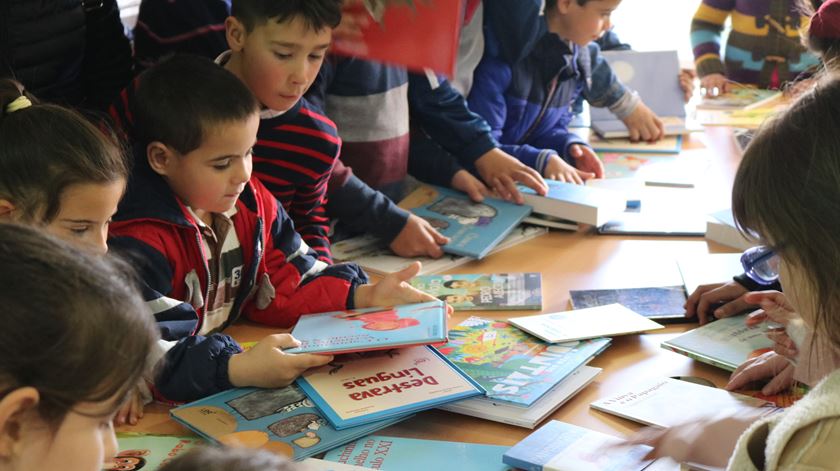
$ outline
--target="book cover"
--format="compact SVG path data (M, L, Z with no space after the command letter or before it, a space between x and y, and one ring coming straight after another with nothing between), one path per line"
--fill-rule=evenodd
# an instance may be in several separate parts
M604 139L630 142L630 133L623 121L612 115L612 119L602 119L591 122L591 130L600 137ZM660 117L663 123L664 136L679 136L691 132L688 128L684 117Z
M683 286L668 286L664 287L654 287L587 290L570 290L572 309L582 309L618 303L643 316L656 320L679 319L685 319L684 304L686 300L686 294Z
M412 347L396 350L358 353L339 356L330 364L306 371L295 382L317 406L336 429L341 430L393 417L397 417L432 408L444 403L473 396L484 394L484 389L468 377L432 347Z
M749 238L743 235L737 228L731 209L726 209L711 214L706 225L706 229L705 238L714 242L743 251L753 246L758 245L757 238Z
M652 448L646 445L619 447L614 446L624 443L624 439L563 422L552 420L522 440L504 454L504 463L515 467L532 471L642 471L652 462L643 458Z
M704 126L722 126L751 129L757 129L767 120L779 112L780 108L776 107L766 107L766 108L743 110L697 110L697 121Z
M134 433L117 433L118 453L112 458L106 459L102 471L126 471L144 469L154 470L173 459L198 445L206 443L199 437L151 435Z
M610 339L598 339L560 344L548 344L504 322L470 317L449 331L450 342L438 349L451 361L485 389L488 398L528 408L557 384L609 345Z
M170 410L171 417L212 442L225 445L264 449L299 460L315 455L376 431L401 420L406 416L383 420L344 430L338 430L332 427L312 401L295 384L280 389L235 388Z
M590 407L594 409L647 425L665 428L675 426L697 418L727 412L734 414L748 409L766 408L768 414L779 410L769 402L720 389L672 378L662 377L648 380L591 403Z
M410 281L411 285L438 298L458 310L542 310L541 273L500 273L498 274L462 274L417 276Z
M297 469L301 471L363 471L375 469L376 468L372 468L352 465L323 460L324 459L308 458L299 463Z
M606 189L596 188L551 180L545 180L548 187L548 192L546 196L540 196L533 190L522 185L518 185L526 204L533 206L534 213L550 216L575 222L599 226L621 213L626 208L627 202L621 193Z
M682 148L682 136L667 136L654 143L642 142L632 142L628 139L624 138L604 138L590 133L589 142L590 146L597 152L627 153L638 154L679 154Z
M480 203L473 202L465 194L446 188L422 185L400 202L399 206L426 220L442 234L450 238L450 242L442 247L445 252L482 259L529 214L532 208L527 205L519 205L492 198L486 198Z
M640 212L626 212L598 228L598 233L603 234L661 236L681 236L696 237L703 236L706 232L706 217L701 214L696 214L692 212L666 214L655 209L650 211L650 206L643 205Z
M725 93L714 96L705 96L700 103L697 104L697 109L716 109L733 110L742 109L746 110L763 107L778 99L783 95L779 90L771 90L748 87L736 87Z
M504 446L445 441L379 436L369 436L330 451L324 456L324 460L369 467L382 470L405 471L421 471L455 469L462 471L513 471L510 467L502 463L502 456L509 448Z
M551 229L558 229L576 232L580 229L580 225L575 222L549 216L536 214L532 213L531 215L523 219L523 223L539 226Z
M620 304L607 305L569 311L512 318L508 321L515 326L549 343L558 343L602 337L609 337L660 329L665 327L635 312Z
M678 268L682 277L686 293L691 294L701 285L724 282L732 279L732 277L744 272L740 260L741 253L733 253L711 254L702 253L680 257L677 261Z
M444 303L439 301L386 307L379 307L315 314L302 315L290 334L302 343L300 347L284 350L289 353L325 353L336 354L440 343L447 341L446 330L447 315Z
M661 347L690 357L699 361L710 364L728 371L733 371L747 359L761 354L772 349L773 343L766 335L765 330L761 326L749 327L745 325L746 314L716 320L680 335L662 343Z

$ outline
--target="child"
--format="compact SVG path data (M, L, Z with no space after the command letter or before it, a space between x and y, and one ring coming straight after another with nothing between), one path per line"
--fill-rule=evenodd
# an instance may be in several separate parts
M140 377L158 335L139 295L126 275L127 269L104 257L95 256L31 228L10 224L0 224L0 293L4 325L0 335L0 465L4 470L21 471L56 469L70 469L78 471L99 471L105 461L117 452L112 419L127 393Z
M0 79L0 198L0 221L20 222L42 227L49 233L99 253L105 253L108 225L123 193L128 172L121 149L112 140L74 111L50 104L40 104L16 82L8 79Z
M146 288L146 297L168 342L155 384L158 393L169 400L183 401L192 400L235 386L276 387L286 385L307 368L328 363L330 356L284 355L279 349L297 345L291 335L271 335L244 354L237 343L219 332L243 314L251 320L279 327L293 326L300 314L423 301L433 299L403 283L419 271L419 263L372 286L358 266L346 264L328 266L315 258L315 252L303 242L282 207L257 179L251 178L251 150L257 139L259 103L238 78L207 59L190 56L173 58L145 71L138 79L134 119L137 141L133 174L125 197L111 227L112 245L136 256ZM198 329L180 323L198 316Z

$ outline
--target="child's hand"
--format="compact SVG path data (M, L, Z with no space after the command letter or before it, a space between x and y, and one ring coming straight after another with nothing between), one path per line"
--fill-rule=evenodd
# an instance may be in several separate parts
M477 202L483 201L484 197L488 195L489 191L483 183L467 171L462 169L455 173L451 181L450 186L455 189L466 193L472 201Z
M681 69L679 76L679 80L680 86L684 93L684 100L686 103L690 100L694 93L695 81L697 77L695 70L691 69Z
M751 304L757 305L762 308L749 315L746 322L748 326L754 326L769 320L786 327L792 321L800 318L799 314L795 312L793 307L787 300L782 292L772 291L750 292L745 295L745 300ZM795 343L788 335L786 329L780 329L768 330L767 335L774 343L774 351L792 360L797 360L798 350Z
M536 191L540 195L546 195L548 188L538 172L523 164L519 160L497 148L496 148L481 156L475 163L476 167L484 182L502 198L522 205L524 201L516 185L516 181Z
M389 274L378 283L361 285L356 288L354 302L355 308L377 307L434 301L436 298L411 286L408 281L419 273L421 265L418 261L400 271Z
M701 78L701 93L704 95L713 97L727 92L731 89L731 84L723 74L716 73L707 75Z
M301 343L288 334L274 334L266 337L249 350L232 356L229 361L228 372L230 382L237 387L251 387L276 388L288 385L303 372L310 368L324 365L332 361L332 355L296 354L285 354L281 349L296 347Z
M689 296L684 306L686 310L686 317L692 317L697 316L700 324L702 325L715 318L722 318L729 317L750 308L752 305L745 301L744 296L748 291L745 287L734 281L725 283L701 285ZM711 308L722 303L726 303L716 308L710 313Z
M544 177L548 179L577 184L583 184L584 180L594 177L594 174L583 172L571 166L555 154L549 157L544 172Z
M123 404L119 409L114 418L114 424L118 426L126 424L136 425L139 419L143 417L143 410L144 406L141 392L139 387L133 387L128 393Z
M590 147L578 144L574 144L570 146L568 151L571 157L575 159L575 167L582 172L594 175L595 178L604 178L604 168L603 164L594 151Z
M754 382L766 382L761 391L765 395L777 394L790 388L794 383L795 365L787 358L775 352L771 351L749 359L740 365L732 374L725 388L730 391L739 390Z
M633 142L643 141L650 142L656 142L664 136L664 124L655 113L647 107L644 103L640 102L636 107L633 112L622 120L630 134L630 140Z
M405 226L392 241L389 246L394 253L402 257L407 257L428 256L434 258L442 257L443 253L441 246L449 242L449 239L441 234L425 220L411 213Z
M350 50L364 46L362 42L363 36L362 30L370 25L370 17L366 12L360 0L347 0L343 2L341 21L338 26L332 30L332 36L333 44L344 48Z

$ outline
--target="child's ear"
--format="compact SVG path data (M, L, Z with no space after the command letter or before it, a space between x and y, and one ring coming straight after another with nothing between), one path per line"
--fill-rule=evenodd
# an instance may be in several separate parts
M574 2L577 0L558 0L555 8L556 12L564 15L567 14L570 10L572 2Z
M225 34L229 49L237 53L243 49L247 32L246 28L240 20L233 16L228 16L225 21Z
M20 453L19 449L25 444L23 435L24 427L23 423L27 416L33 412L39 401L39 393L34 387L24 387L13 390L0 399L0 459L8 459Z
M0 221L8 221L12 220L16 207L12 202L6 199L0 198Z
M172 162L176 157L171 149L159 141L153 141L147 145L146 153L148 162L152 170L162 176L168 175Z

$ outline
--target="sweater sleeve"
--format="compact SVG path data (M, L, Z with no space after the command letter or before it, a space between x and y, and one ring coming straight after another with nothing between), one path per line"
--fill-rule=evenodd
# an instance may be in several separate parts
M734 9L736 0L702 0L691 22L690 36L697 73L701 78L714 73L724 74L725 70L721 57L721 34L726 20Z
M86 8L85 52L82 67L86 100L85 107L104 111L124 87L131 81L133 73L132 50L120 18L119 8L116 0L102 0L94 7Z
M390 243L405 226L408 220L410 213L399 207L386 196L370 187L350 172L348 168L341 165L338 172L334 172L333 180L341 178L343 184L330 184L329 197L326 209L331 218L337 218L351 230L355 232L368 232Z

